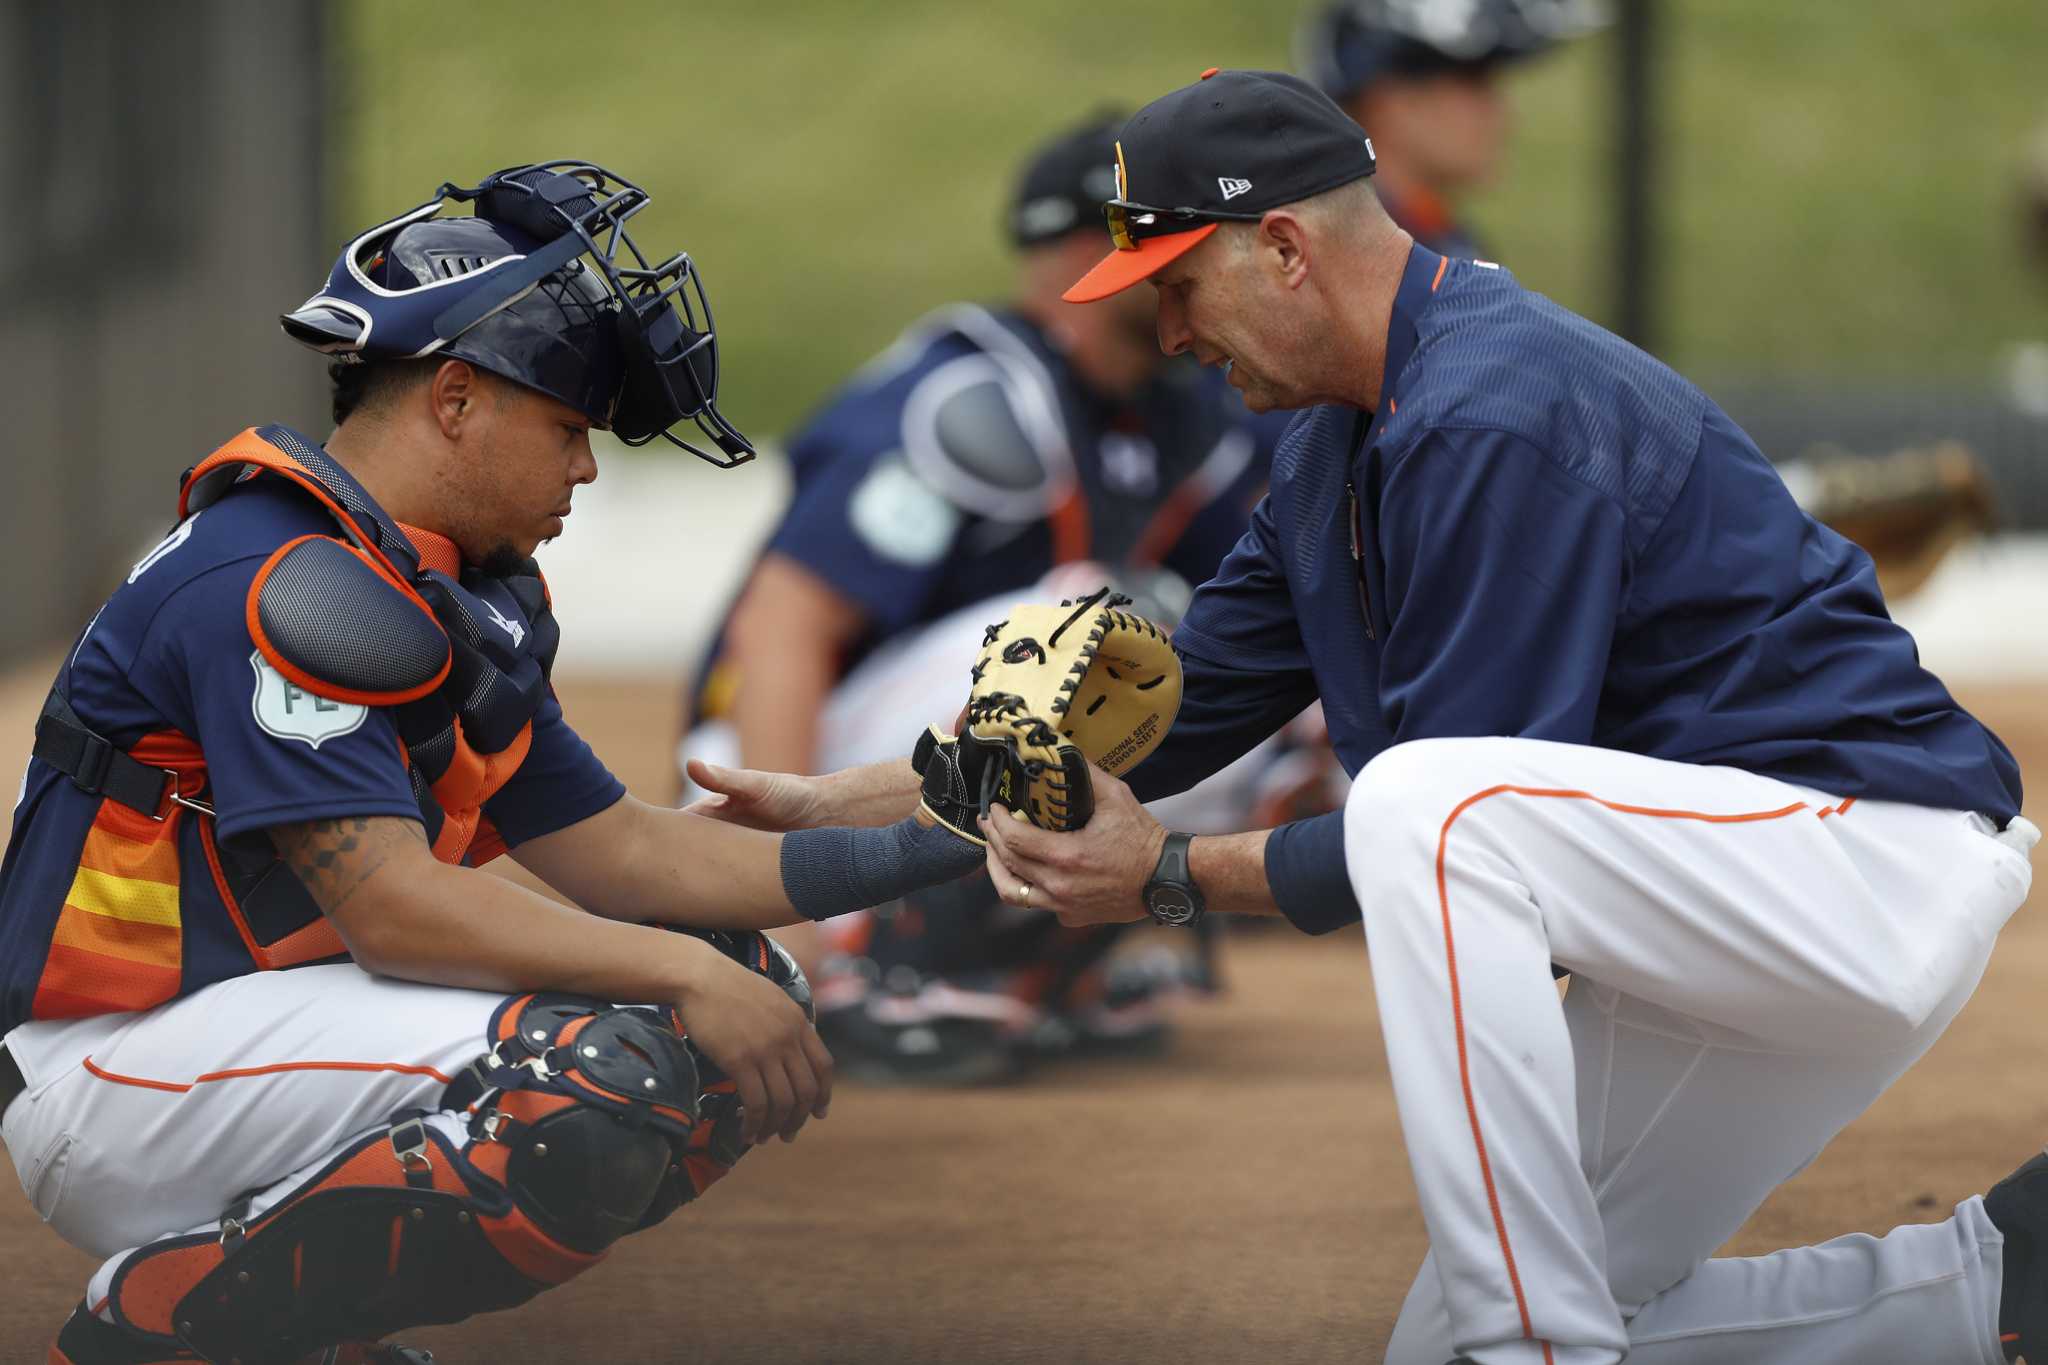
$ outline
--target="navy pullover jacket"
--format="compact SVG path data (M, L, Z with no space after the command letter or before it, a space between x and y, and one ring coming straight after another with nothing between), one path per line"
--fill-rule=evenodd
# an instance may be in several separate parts
M1712 401L1662 363L1483 263L1452 260L1414 246L1392 310L1379 412L1332 404L1304 411L1280 443L1271 488L1246 534L1173 633L1186 669L1186 700L1173 732L1131 778L1141 800L1180 791L1228 763L1320 696L1338 757L1352 775L1388 745L1433 736L1517 736L1599 746L1675 761L1733 766L1830 793L1982 812L2002 826L2019 812L2022 785L2013 755L1920 665L1913 639L1888 616L1867 554L1804 514L1755 445ZM1341 812L1281 828L1267 843L1266 869L1280 907L1300 928L1317 933L1360 918L1344 874Z

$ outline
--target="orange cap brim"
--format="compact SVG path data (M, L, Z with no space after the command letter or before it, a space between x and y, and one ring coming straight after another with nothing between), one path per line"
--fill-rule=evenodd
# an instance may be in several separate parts
M1093 302L1110 296L1143 281L1197 245L1215 231L1220 224L1212 222L1186 232L1151 237L1139 240L1136 250L1115 249L1065 292L1061 298L1070 303Z

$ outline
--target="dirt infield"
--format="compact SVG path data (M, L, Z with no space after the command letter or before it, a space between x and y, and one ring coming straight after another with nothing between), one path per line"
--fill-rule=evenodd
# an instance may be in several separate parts
M940 1097L843 1087L830 1120L793 1145L757 1152L698 1208L619 1248L608 1265L515 1313L407 1336L446 1362L1263 1361L1376 1360L1423 1245L1357 933L1310 941L1277 929L1232 941L1228 998L1186 1013L1172 1054L1147 1067L1073 1066L1006 1089ZM2041 1088L2048 922L2024 909L2009 930L1977 999L1923 1063L1757 1215L1729 1249L1744 1254L1942 1215L2048 1139L2048 1089ZM12 1189L0 1197L0 1362L37 1361L92 1265L48 1233ZM670 688L569 682L563 689L571 716L638 791L661 793ZM1964 698L2012 744L2038 782L2048 770L2048 687L1966 690ZM0 759L14 765L47 672L0 694Z

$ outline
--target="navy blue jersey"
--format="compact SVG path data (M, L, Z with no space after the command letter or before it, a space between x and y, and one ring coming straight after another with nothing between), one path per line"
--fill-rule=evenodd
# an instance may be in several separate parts
M845 661L848 667L883 640L972 603L1033 584L1059 562L1087 558L1114 568L1169 569L1191 584L1210 577L1240 535L1264 484L1284 419L1255 419L1216 374L1176 362L1130 399L1107 400L1085 387L1041 332L1018 316L961 305L922 321L828 401L790 440L793 498L763 551L787 555L858 605L869 627ZM697 714L716 715L735 680L719 680L723 632L712 650Z
M0 879L0 1033L29 1018L83 1014L171 998L258 967L242 926L224 904L218 878L219 847L276 825L352 815L423 818L390 710L330 700L293 686L264 659L249 634L245 606L257 569L281 546L300 535L333 535L336 525L318 504L276 478L256 478L188 518L138 564L101 609L63 665L68 698L83 723L124 749L173 737L202 753L213 820L178 807L160 822L89 795L39 759L28 766ZM568 725L551 697L534 718L530 751L518 770L483 806L484 815L509 846L574 823L618 801L624 789ZM529 639L528 624L511 592L485 583L481 616Z
M1499 267L1450 260L1415 246L1393 307L1380 412L1325 405L1300 414L1280 446L1269 496L1217 577L1200 589L1173 640L1186 659L1187 702L1168 740L1133 776L1146 799L1182 789L1235 757L1317 696L1341 761L1352 774L1389 744L1437 736L1519 736L1607 747L1669 760L1732 766L1832 793L1981 812L2002 824L2018 813L2022 783L2013 755L1920 665L1913 639L1888 617L1868 555L1802 512L1756 445L1704 395L1660 362L1518 284ZM1342 857L1335 824L1317 841L1319 858Z

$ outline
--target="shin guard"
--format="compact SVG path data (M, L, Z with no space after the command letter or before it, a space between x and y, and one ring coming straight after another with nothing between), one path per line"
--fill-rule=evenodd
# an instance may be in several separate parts
M348 1142L313 1173L230 1206L217 1229L151 1243L126 1258L111 1282L110 1310L120 1326L217 1361L288 1362L336 1341L375 1339L406 1327L451 1322L518 1304L596 1264L618 1237L644 1224L697 1127L699 1082L690 1050L663 1016L566 996L524 996L508 1001L492 1019L493 1047L450 1090L468 1089L467 1113L415 1114Z

